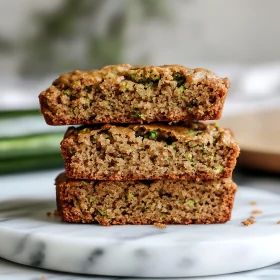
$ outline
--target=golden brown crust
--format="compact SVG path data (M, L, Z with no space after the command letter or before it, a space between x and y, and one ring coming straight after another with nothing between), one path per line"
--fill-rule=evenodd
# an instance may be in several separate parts
M175 73L177 72L182 74L187 80L187 82L194 83L198 83L207 79L213 79L218 81L222 83L226 88L230 88L230 83L228 78L220 78L214 73L209 70L202 68L198 68L192 69L179 65L150 66L132 66L128 64L121 64L117 65L112 65L106 66L98 70L83 71L77 70L62 75L52 83L56 86L60 86L69 85L69 83L82 80L83 79L89 79L93 82L100 82L106 78L115 78L115 75L120 76L125 76L129 71L134 70L136 71L141 70L145 73L156 73L164 75L165 74Z
M41 111L47 123L51 125L65 125L107 123L131 123L165 121L163 122L194 120L213 120L220 119L224 102L230 83L227 78L220 78L209 70L200 68L191 69L178 65L152 66L132 66L127 64L107 66L99 70L85 71L75 71L62 75L54 81L53 85L39 95Z
M57 202L60 215L63 221L74 223L98 223L105 226L114 225L139 224L199 224L224 223L230 220L234 199L237 188L235 183L230 179L221 179L214 181L195 182L189 181L124 181L125 182L77 180L67 178L64 174L60 174L56 180Z

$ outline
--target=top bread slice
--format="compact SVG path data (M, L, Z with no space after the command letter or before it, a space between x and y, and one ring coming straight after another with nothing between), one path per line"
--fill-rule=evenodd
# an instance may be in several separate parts
M110 123L125 123L162 122L194 120L215 120L220 118L226 96L230 83L227 78L221 78L207 69L191 69L178 65L154 66L133 66L126 64L107 66L99 70L85 71L76 71L62 75L45 91L39 95L41 111L47 123L51 125L64 125Z

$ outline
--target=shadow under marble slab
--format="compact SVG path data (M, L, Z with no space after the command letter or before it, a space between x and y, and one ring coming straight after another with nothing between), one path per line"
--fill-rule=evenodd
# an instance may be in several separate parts
M23 265L11 262L0 258L0 280L41 280L45 278L45 280L84 280L88 279L99 280L113 280L120 279L129 280L152 279L150 278L138 278L116 277L97 276L78 274L65 273L30 267ZM280 279L280 263L274 265L259 269L249 271L216 276L194 277L172 278L154 278L160 280L169 279L200 280L215 280L213 279L222 280L258 280L262 279L267 280L273 280Z

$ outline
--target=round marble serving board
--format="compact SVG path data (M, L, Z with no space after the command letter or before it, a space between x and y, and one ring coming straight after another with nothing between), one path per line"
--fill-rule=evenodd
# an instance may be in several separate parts
M57 173L49 172L44 174L36 174L20 176L9 176L0 178L0 257L19 263L31 266L67 272L97 275L146 277L176 277L212 275L244 271L271 265L280 261L280 225L276 223L280 218L280 196L267 192L239 186L231 221L225 224L209 225L168 225L164 230L153 226L119 226L103 227L96 225L69 224L63 223L55 216L47 216L47 211L55 211L55 194L53 182ZM246 227L240 223L250 216L252 210L262 210L262 214L256 215L256 224ZM250 205L251 200L258 203L254 206Z

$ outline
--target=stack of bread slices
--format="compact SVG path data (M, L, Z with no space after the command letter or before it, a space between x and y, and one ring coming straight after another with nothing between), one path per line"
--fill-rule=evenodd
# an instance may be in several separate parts
M133 66L123 64L104 67L100 70L84 71L76 71L62 75L45 91L39 95L41 111L49 125L83 125L68 128L61 143L62 155L65 161L66 172L56 177L56 192L58 212L64 222L81 223L98 223L102 225L147 224L161 225L170 224L206 224L227 222L230 218L237 187L231 178L239 152L239 148L231 131L220 127L213 123L202 123L201 120L216 120L220 118L230 82L227 78L221 78L206 69L189 69L179 65L153 66Z

